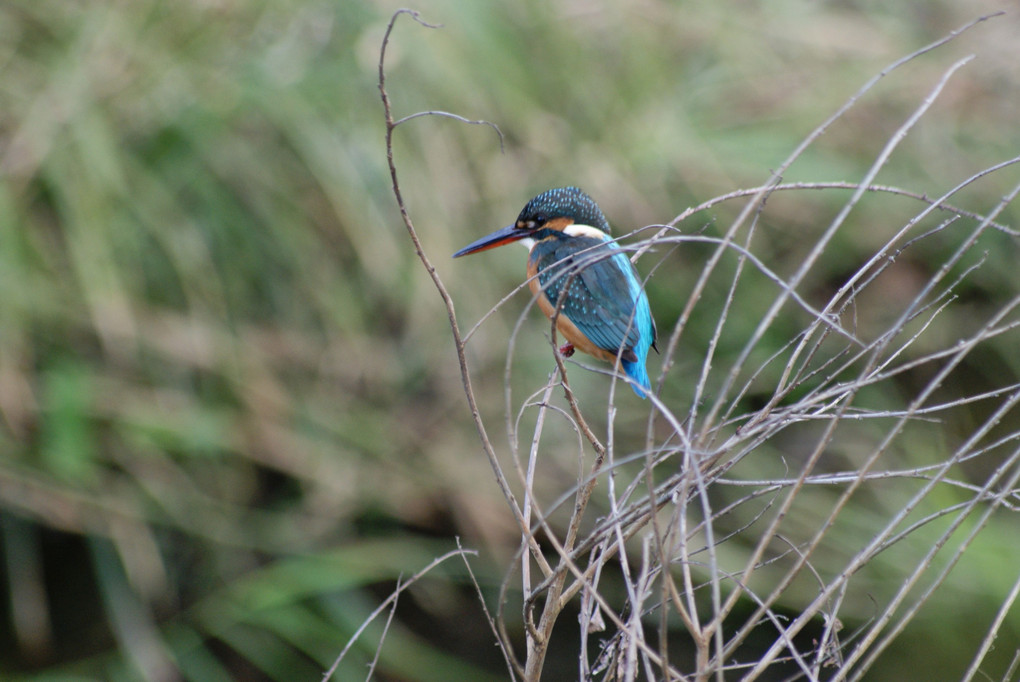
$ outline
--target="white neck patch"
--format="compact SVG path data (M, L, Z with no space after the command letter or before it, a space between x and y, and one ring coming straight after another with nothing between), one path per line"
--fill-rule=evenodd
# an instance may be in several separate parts
M571 224L563 230L565 234L577 237L588 237L605 241L609 240L609 236L601 230L591 226L580 224Z

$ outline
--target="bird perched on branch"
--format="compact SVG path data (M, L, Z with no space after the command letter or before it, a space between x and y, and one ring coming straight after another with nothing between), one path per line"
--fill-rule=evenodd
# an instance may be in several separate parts
M643 399L651 386L645 366L649 348L655 348L656 332L647 297L633 265L623 250L610 238L608 221L593 199L576 187L549 189L530 200L514 223L476 241L454 254L455 258L517 241L529 248L527 268L530 288L544 314L555 321L557 329L568 342L559 351L568 358L576 349L602 360L615 363L617 357L635 392Z

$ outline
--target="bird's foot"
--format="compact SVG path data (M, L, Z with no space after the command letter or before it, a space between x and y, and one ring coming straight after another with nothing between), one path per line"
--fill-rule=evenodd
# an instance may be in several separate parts
M566 343L559 348L559 352L562 357L567 358L571 357L574 353L575 349L572 343Z

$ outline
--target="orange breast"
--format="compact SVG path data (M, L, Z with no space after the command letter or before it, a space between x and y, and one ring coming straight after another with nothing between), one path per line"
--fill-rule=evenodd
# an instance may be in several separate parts
M598 347L589 340L566 315L561 308L556 320L556 326L559 333L578 350L601 360L612 363L616 360L616 354ZM555 302L551 302L544 292L536 275L538 270L528 263L529 288L536 297L538 305L547 318L551 320L556 311Z

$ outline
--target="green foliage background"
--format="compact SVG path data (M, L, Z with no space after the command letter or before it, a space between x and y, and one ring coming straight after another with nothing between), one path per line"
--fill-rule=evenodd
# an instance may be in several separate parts
M395 582L462 542L481 553L472 563L491 603L517 540L513 523L478 447L440 300L415 257L390 192L376 79L379 44L395 3L354 0L189 0L184 2L17 0L0 5L0 542L3 548L0 671L3 679L317 679ZM396 160L413 220L468 327L523 279L523 254L510 250L453 262L448 253L513 218L531 195L551 186L579 184L597 199L619 233L669 220L685 208L737 188L760 185L805 135L882 67L993 7L979 2L613 2L433 0L416 7L439 31L401 20L393 34L387 77L397 115L436 108L497 123L506 136L504 153L490 128L425 118L397 130ZM967 53L978 55L898 151L879 180L933 196L1020 149L1020 26L1015 12L986 23L883 83L801 159L786 180L855 180L949 64ZM406 595L380 654L378 680L502 679L506 674L460 560L451 560ZM959 604L982 623L996 610L1001 566L1017 566L1015 521L960 571L953 598L932 610L872 679L904 679L905 671L961 671L974 645L960 630ZM762 237L781 271L846 197L842 193L775 198ZM485 415L501 420L506 341L525 299L521 295L477 331L469 353ZM899 203L863 208L817 279L838 278L883 242ZM686 300L699 251L693 248L651 279L649 291L660 329L669 329ZM553 367L544 337L548 325L536 314L529 317L515 353L514 391L534 391ZM992 303L1016 287L1016 245L1002 236L966 295ZM381 624L365 633L334 679L361 679L381 637ZM986 211L1016 180L1016 173L969 189L964 207ZM1002 347L974 368L976 391L983 372L1020 374L1020 356ZM712 233L740 208L733 205L681 228ZM693 363L677 368L665 395L681 402ZM576 372L575 382L593 397L606 390L605 377ZM572 461L545 482L552 498L570 484ZM645 406L630 401L620 417L640 424ZM688 353L712 332L694 328ZM748 300L748 326L761 308ZM574 671L566 647L563 679Z

